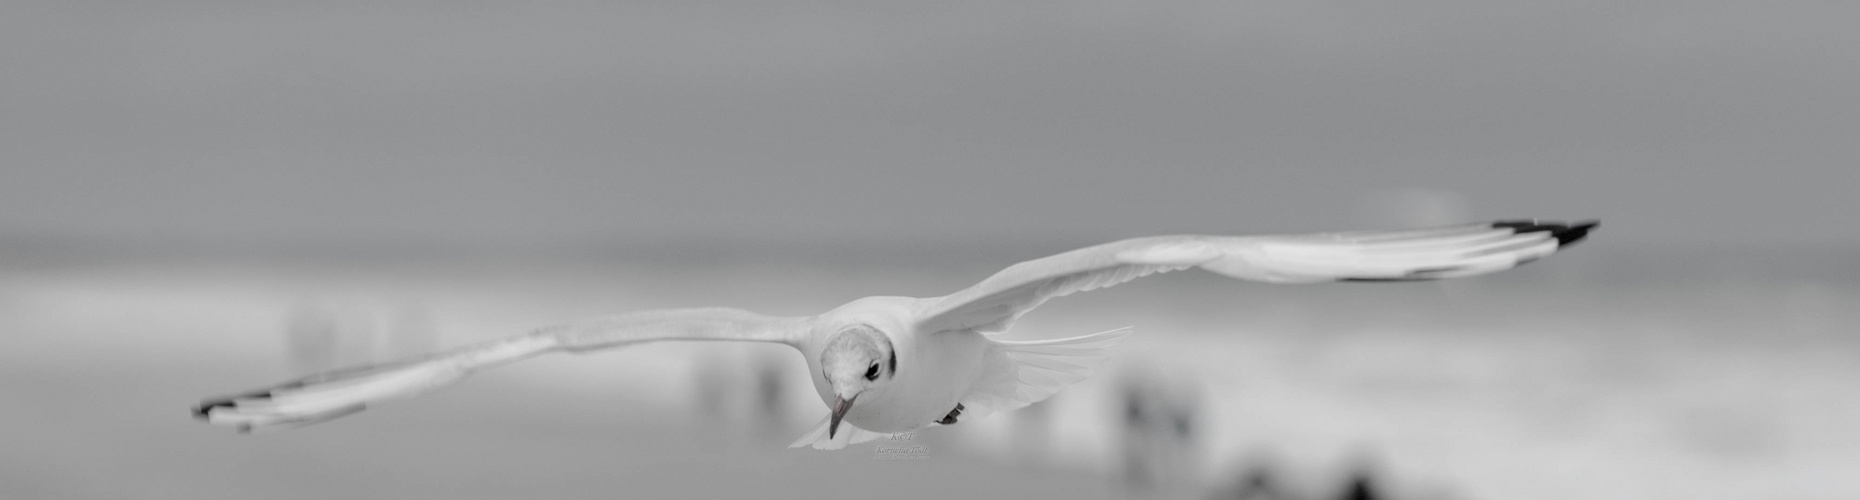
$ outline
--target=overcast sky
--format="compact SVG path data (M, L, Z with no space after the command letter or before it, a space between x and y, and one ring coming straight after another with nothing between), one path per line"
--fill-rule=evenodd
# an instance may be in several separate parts
M520 2L158 2L154 3L8 2L0 7L0 236L249 240L561 242L720 237L849 239L1055 237L1348 229L1376 222L1389 192L1433 192L1467 217L1601 218L1617 242L1860 243L1860 33L1860 2L1316 1L1244 2Z

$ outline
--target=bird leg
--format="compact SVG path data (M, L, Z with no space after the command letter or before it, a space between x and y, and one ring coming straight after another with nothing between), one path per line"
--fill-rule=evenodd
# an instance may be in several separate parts
M937 422L938 423L944 425L952 425L958 422L956 421L965 407L959 402L946 416Z

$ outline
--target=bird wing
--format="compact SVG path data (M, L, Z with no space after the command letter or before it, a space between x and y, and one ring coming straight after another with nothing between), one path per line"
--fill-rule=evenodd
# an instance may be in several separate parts
M1529 221L1503 221L1419 229L1263 236L1222 236L1184 235L1135 238L1085 248L1013 265L966 289L944 297L926 300L927 307L918 313L920 331L1002 331L1023 314L1051 298L1112 286L1148 275L1197 267L1230 277L1270 283L1308 283L1338 281L1413 281L1470 276L1504 270L1540 258L1582 239L1598 222L1590 221L1571 224Z
M555 351L581 352L621 347L646 342L672 340L746 341L782 343L798 347L808 330L805 318L774 317L728 308L704 308L643 311L610 317L590 319L541 328L525 334L390 363L337 370L238 395L207 399L193 409L194 416L212 424L233 426L244 432L288 429L316 423L358 412L375 403L421 395L455 383L475 371Z

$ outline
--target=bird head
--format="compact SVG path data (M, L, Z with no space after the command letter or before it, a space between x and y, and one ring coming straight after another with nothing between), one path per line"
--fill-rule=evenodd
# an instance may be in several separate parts
M822 376L828 381L835 398L829 429L829 439L833 438L839 424L859 396L869 391L882 389L896 372L897 357L889 337L870 325L858 324L840 330L829 336L821 357Z

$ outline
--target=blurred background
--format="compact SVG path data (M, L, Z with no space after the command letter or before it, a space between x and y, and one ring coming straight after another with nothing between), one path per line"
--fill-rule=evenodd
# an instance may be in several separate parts
M1850 27L1860 5L1816 2L1266 2L163 2L151 4L28 1L0 3L0 498L770 498L1823 499L1860 498L1860 227L1859 35ZM522 332L548 322L641 309L722 305L781 315L811 315L865 295L942 296L1019 261L1124 237L1174 233L1280 233L1411 226L1520 217L1604 220L1589 242L1513 272L1445 283L1267 286L1184 272L1056 301L1023 319L1013 338L1056 338L1134 325L1140 333L1093 378L1036 407L833 453L783 448L825 415L797 355L773 346L668 344L510 365L434 395L293 432L244 437L188 418L193 402L330 368L375 362Z

